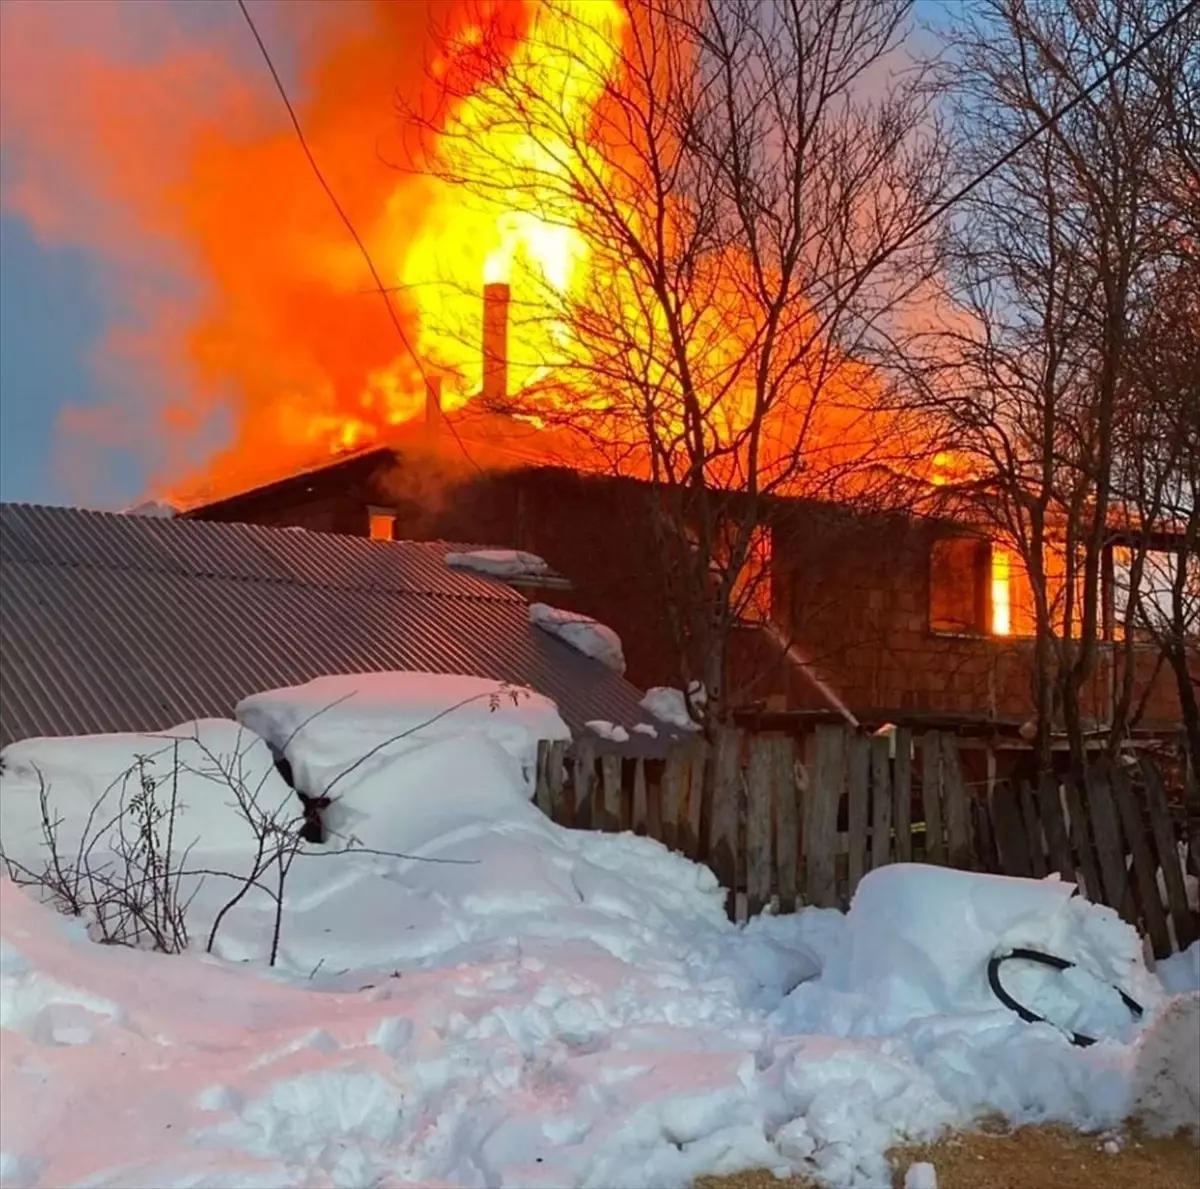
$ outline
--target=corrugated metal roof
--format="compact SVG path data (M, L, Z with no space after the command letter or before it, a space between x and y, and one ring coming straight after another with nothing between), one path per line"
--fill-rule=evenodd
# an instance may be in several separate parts
M248 694L333 674L403 669L476 675L526 685L552 698L576 734L588 720L603 719L629 728L648 719L635 688L616 674L529 623L526 600L502 582L444 565L448 543L385 542L276 528L7 504L0 506L0 745L29 736L160 729L199 716L230 716L237 701ZM636 733L622 749L631 754L660 754L664 743Z

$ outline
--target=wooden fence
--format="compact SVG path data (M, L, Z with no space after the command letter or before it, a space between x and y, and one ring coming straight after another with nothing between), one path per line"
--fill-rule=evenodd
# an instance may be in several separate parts
M1082 882L1090 899L1111 905L1148 934L1157 955L1186 947L1197 934L1197 921L1188 908L1176 826L1158 769L1144 761L1132 771L1097 764L1085 781L1029 785L965 781L958 738L934 731L915 738L907 729L869 738L838 726L822 726L804 737L723 731L712 748L699 742L663 760L624 759L591 743L541 745L535 801L559 824L610 831L633 830L710 866L730 893L729 912L742 919L773 903L783 913L803 904L844 908L864 873L888 863L915 860L1037 878L1056 870L1067 880Z

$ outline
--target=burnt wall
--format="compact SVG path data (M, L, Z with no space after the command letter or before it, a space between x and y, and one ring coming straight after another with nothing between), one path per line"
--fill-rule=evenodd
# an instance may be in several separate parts
M1033 710L1031 640L991 636L984 631L940 632L933 630L930 613L936 584L968 591L980 581L978 565L966 550L934 555L933 543L953 530L946 525L910 517L857 515L842 509L814 507L782 519L775 532L776 590L774 604L786 632L836 694L849 705L1023 720ZM1141 648L1134 654L1136 700L1146 698L1145 726L1179 722L1178 696L1168 674L1155 674L1155 655ZM1106 644L1084 693L1084 714L1103 722L1124 669L1120 650ZM789 705L820 707L823 698L813 682L794 666L787 677Z

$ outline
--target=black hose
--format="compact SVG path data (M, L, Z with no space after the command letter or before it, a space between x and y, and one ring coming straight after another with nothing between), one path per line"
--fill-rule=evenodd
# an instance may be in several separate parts
M1061 971L1072 968L1075 964L1067 960L1031 949L1017 948L1005 954L998 954L992 957L988 964L987 972L990 988L997 998L1027 1023L1050 1022L1018 1002L1008 993L1000 982L999 969L1002 963L1014 959L1022 959L1042 964ZM1113 986L1135 1019L1144 1015L1144 1008L1118 987ZM1087 1047L1096 1043L1096 1039L1076 1032L1069 1032L1072 1043L1080 1047Z

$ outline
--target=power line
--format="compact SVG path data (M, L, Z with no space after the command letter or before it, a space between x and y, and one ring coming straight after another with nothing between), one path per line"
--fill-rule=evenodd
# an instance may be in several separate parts
M430 379L421 359L412 346L397 314L388 289L384 285L366 246L324 175L310 148L295 110L263 39L248 9L246 0L237 0L241 12L251 31L286 109L297 138L308 162L329 200L357 246L368 268L376 290L383 300L392 323L406 351L414 362L426 387L430 388ZM485 473L468 451L452 421L447 416L441 419L449 429L456 443L466 459L481 474Z

